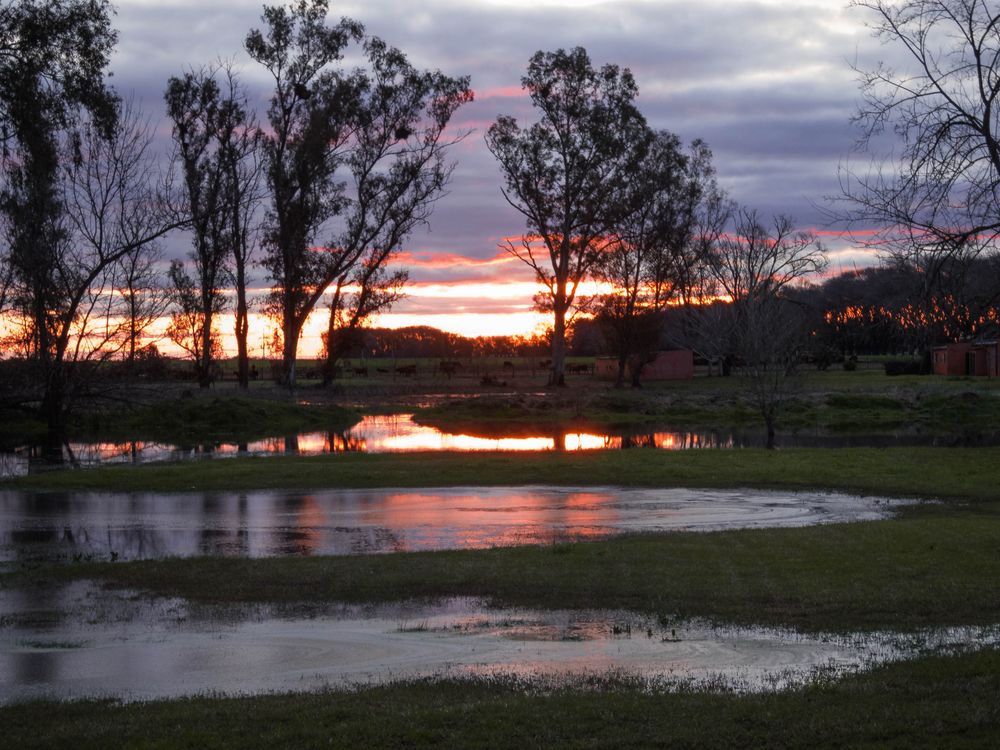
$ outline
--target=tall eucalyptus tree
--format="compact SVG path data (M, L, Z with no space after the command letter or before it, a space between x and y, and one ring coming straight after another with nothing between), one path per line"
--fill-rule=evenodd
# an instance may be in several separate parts
M175 289L177 312L170 330L172 338L193 357L200 387L207 387L213 381L215 341L219 334L214 320L224 307L225 293L230 281L235 281L237 297L236 331L239 353L240 383L246 387L248 318L246 292L246 267L252 241L252 221L257 200L259 132L252 112L231 66L212 66L169 79L165 95L167 113L173 123L174 161L180 173L182 199L180 212L190 229L193 247L190 256L194 270L193 277L180 262L172 264L170 273Z
M564 386L567 317L574 305L581 282L591 273L608 244L615 222L627 208L627 188L648 147L652 135L634 101L639 91L630 71L611 64L595 70L584 48L535 53L521 82L539 115L538 121L522 129L514 117L501 115L486 133L486 144L500 165L504 181L503 196L525 219L528 232L519 242L508 242L505 249L532 269L542 287L541 306L553 313L551 385Z
M453 171L444 154L458 136L447 136L445 131L456 109L473 98L468 79L414 69L402 52L373 37L364 38L362 25L348 19L329 24L327 0L298 0L289 5L264 7L264 30L252 30L244 43L250 56L270 73L274 87L267 113L269 129L264 141L265 180L268 193L268 209L263 237L263 261L273 280L269 309L279 322L282 336L282 381L294 388L298 345L305 322L332 284L350 274L367 257L387 262L414 228L427 220ZM361 41L366 66L347 71L341 64L347 47Z

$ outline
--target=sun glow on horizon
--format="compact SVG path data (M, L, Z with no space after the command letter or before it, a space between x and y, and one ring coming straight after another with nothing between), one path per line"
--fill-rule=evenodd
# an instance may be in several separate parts
M369 327L393 329L426 326L470 338L497 336L530 336L540 334L551 326L551 314L536 311L532 300L542 287L531 281L471 280L447 282L416 281L408 284L403 288L403 298L394 309L374 316L369 323ZM258 310L249 314L248 348L252 359L273 359L280 356L277 334L279 326L275 319L260 311L262 295L258 294L254 304ZM322 337L328 328L329 310L322 301L305 322L299 341L298 355L306 359L322 356L323 346ZM144 334L140 345L155 344L162 354L183 358L187 353L166 336L170 320L169 315L153 321ZM216 315L213 325L226 357L235 356L237 350L232 309ZM589 280L580 284L576 294L581 298L613 291L610 285ZM15 334L15 324L0 317L0 338ZM121 319L108 319L105 323L112 328L122 325Z

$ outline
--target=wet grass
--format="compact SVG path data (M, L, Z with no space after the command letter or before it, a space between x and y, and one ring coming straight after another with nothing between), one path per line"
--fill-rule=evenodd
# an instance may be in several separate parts
M675 487L751 487L792 489L823 488L870 494L981 499L1000 498L996 468L1000 463L1000 448L867 448L815 449L797 448L775 451L759 449L667 451L641 449L563 453L525 452L374 454L342 454L307 457L287 456L235 458L219 461L103 467L84 471L62 470L13 479L0 483L0 487L61 490L159 491L398 487L483 485L594 485Z
M576 390L564 393L527 394L511 397L485 396L440 404L417 411L417 422L452 431L487 436L511 429L534 427L536 434L550 434L554 428L569 429L655 425L673 428L735 428L761 425L759 414L742 390L739 376L656 385L639 390ZM989 381L966 379L925 378L904 384L892 379L858 376L856 383L845 377L835 378L826 373L813 373L799 381L780 412L779 423L782 431L821 430L844 433L892 433L901 431L966 438L997 433L1000 420L1000 392Z
M1000 621L1000 502L969 507L945 505L916 506L895 520L798 528L636 535L599 541L503 548L357 556L252 559L238 558L182 558L122 563L96 563L33 568L0 576L0 587L35 587L77 579L95 579L111 586L235 607L256 602L320 605L331 602L370 602L457 596L483 597L498 605L552 609L619 608L648 613L666 622L696 617L720 623L788 626L806 631L903 630L956 625L989 625Z
M554 747L799 748L992 748L1000 744L1000 651L987 650L954 656L930 656L857 675L776 694L733 695L683 689L675 693L647 692L627 678L596 678L565 686L540 688L513 678L404 683L353 691L232 698L205 697L120 705L108 701L38 702L0 708L5 744L20 748L85 748L130 747L180 748L423 747L498 748Z

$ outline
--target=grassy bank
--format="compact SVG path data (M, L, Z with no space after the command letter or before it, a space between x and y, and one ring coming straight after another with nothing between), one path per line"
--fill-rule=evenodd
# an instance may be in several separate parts
M443 429L477 435L515 434L533 430L535 434L549 434L556 429L642 426L648 424L684 428L761 427L761 417L742 389L740 377L733 377L654 385L640 390L579 389L563 392L507 396L487 395L425 407L415 414L418 422ZM1000 415L1000 394L991 382L966 379L914 379L905 383L868 374L840 373L838 378L824 373L814 373L798 382L780 412L779 421L782 431L820 429L838 433L889 433L900 430L961 437L996 433Z
M1000 448L897 448L803 449L770 451L760 449L667 451L641 449L584 452L345 454L304 457L292 456L252 457L200 462L109 467L80 471L67 470L27 476L0 483L0 487L63 490L174 491L199 490L302 489L329 487L392 487L524 484L723 487L824 488L871 494L980 499L1000 498L996 468L1000 463Z
M333 405L308 406L292 402L227 395L198 394L189 397L156 402L125 409L93 411L79 415L71 425L70 433L73 438L129 441L134 440L151 440L181 444L218 441L240 442L253 439L312 430L338 431L347 429L361 418L356 412Z
M607 681L594 686L533 690L514 680L399 684L357 691L235 698L201 698L122 705L97 700L64 704L36 703L0 708L5 743L18 748L61 748L154 747L158 748L401 747L523 748L527 747L830 748L996 747L1000 742L1000 652L990 650L961 656L934 656L879 668L868 673L779 694L731 695L691 691L669 694L645 693L628 682Z
M810 631L895 629L910 630L927 626L986 625L1000 621L1000 504L990 503L975 507L925 506L891 521L707 533L666 533L614 538L602 541L537 546L365 556L246 559L234 558L195 558L46 567L0 576L0 586L34 586L76 579L95 579L117 586L223 605L265 602L304 604L401 600L416 597L472 596L489 598L497 604L547 608L625 608L668 619L700 617L726 623L788 626Z
M285 400L249 397L241 395L198 392L187 397L137 400L109 406L93 407L73 414L67 427L66 439L90 442L152 441L182 445L223 442L236 443L309 431L344 431L361 418L356 411L329 404L305 405ZM27 413L3 412L0 416L0 444L13 447L42 441L47 433L43 420Z

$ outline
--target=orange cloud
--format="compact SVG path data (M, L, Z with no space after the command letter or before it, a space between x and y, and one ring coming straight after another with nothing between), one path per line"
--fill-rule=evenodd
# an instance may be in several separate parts
M517 98L526 96L525 90L519 86L506 86L504 87L495 87L478 90L475 91L475 100L480 101L497 98Z
M511 262L517 262L516 258L505 252L498 252L494 256L484 259L471 258L459 254L440 251L414 251L398 253L394 262L399 265L408 265L431 269L452 268L458 267L469 268L487 267L507 264Z

